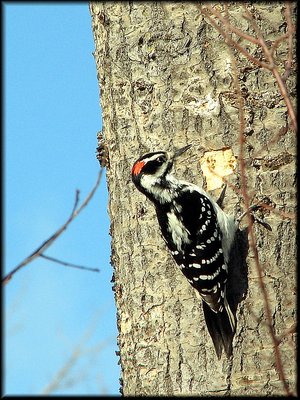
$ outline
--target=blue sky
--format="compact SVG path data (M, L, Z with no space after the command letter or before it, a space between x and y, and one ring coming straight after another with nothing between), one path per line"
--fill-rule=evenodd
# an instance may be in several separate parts
M80 189L80 200L84 199L95 183L100 168L95 155L97 131L101 129L101 114L95 63L92 54L94 47L88 3L2 3L4 30L4 94L4 161L4 272L8 272L46 240L66 221L73 207L76 189ZM42 394L79 345L81 355L77 358L62 385L50 394L119 394L119 373L118 359L115 353L117 346L116 312L111 284L109 221L107 210L108 197L105 179L88 206L44 254L72 263L102 269L98 274L61 266L39 258L18 272L4 289L4 394Z

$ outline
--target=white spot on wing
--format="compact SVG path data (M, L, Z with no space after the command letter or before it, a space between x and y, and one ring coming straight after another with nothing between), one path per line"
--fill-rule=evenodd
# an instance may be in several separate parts
M200 279L205 280L213 280L220 272L220 268L218 268L216 272L212 275L200 275ZM218 284L219 286L219 283Z
M200 292L211 292L212 290L213 289L204 288L200 290L202 291Z

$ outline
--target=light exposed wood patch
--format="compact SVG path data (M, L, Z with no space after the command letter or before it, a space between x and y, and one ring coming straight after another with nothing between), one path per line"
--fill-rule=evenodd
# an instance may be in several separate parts
M237 163L236 158L233 153L231 149L221 149L207 152L206 151L200 161L201 168L204 176L205 176L207 184L207 190L210 191L222 187L224 181L223 179L224 177L234 173Z

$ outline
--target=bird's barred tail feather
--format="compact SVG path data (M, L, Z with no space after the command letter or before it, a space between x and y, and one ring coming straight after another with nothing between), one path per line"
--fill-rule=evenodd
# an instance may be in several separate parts
M232 353L232 343L235 332L236 324L235 318L225 297L224 307L222 312L215 313L203 300L203 309L207 327L213 342L218 359L221 358L223 347L228 358Z

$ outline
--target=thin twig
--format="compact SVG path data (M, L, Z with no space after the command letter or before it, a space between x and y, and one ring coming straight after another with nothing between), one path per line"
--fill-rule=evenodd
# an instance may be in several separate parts
M285 40L290 36L288 35L290 34L286 33L284 34L278 38L273 41L270 51L272 56L273 57L276 50L280 43Z
M243 99L239 85L236 61L232 49L236 49L250 61L255 64L272 72L276 81L282 97L286 104L289 115L295 131L297 130L297 123L294 109L286 87L284 77L280 74L273 57L274 47L270 49L265 40L252 15L245 5L246 17L251 24L257 36L254 40L251 36L242 33L242 35L237 28L230 24L229 19L228 9L226 8L227 13L225 18L216 10L210 6L200 7L201 11L215 28L223 37L233 55L234 83L235 83L238 102L240 124L239 125L239 141L240 145L239 158L239 162L241 174L241 186L246 210L250 205L246 177L246 164L244 156L244 146L245 140L244 133L245 123ZM277 339L273 328L271 310L268 294L263 279L263 271L260 263L253 226L251 220L250 213L247 213L250 241L250 246L254 255L255 265L258 273L259 283L263 296L267 322L274 347L276 367L287 394L291 394L285 375ZM262 61L258 58L254 57L243 47L238 43L232 39L232 32L243 38L261 47L267 62ZM288 61L286 65L286 71L289 71L292 61L292 40L291 38L293 30L290 14L290 8L286 6L286 16L288 27L289 49ZM218 23L211 17L210 12L220 22ZM282 39L281 36L275 44L276 47Z
M50 261L60 264L64 266L66 266L79 269L85 270L93 272L99 272L101 271L97 268L92 268L84 266L81 266L63 261L57 259L49 256L47 256L44 254L40 254L40 257L44 258Z
M297 131L297 121L293 105L292 104L285 82L276 65L273 57L271 52L268 47L261 31L257 25L252 15L244 4L243 5L247 15L247 17L256 33L259 40L262 48L267 59L269 63L270 69L274 76L276 80L281 94L286 104L292 123L294 127L295 131Z
M291 14L291 6L290 4L287 0L285 3L285 16L287 24L288 34L288 59L285 65L285 72L282 77L285 83L290 73L292 67L293 49L293 34L295 31L292 21Z
M284 340L283 339L290 335L296 334L297 332L297 323L293 323L290 327L290 328L287 329L277 338L279 343L280 343Z
M263 278L263 270L260 263L254 231L250 213L247 213L248 224L249 228L250 244L251 249L254 256L255 264L258 275L258 279L261 291L262 291L264 303L264 307L268 324L269 331L272 339L274 348L276 365L280 378L283 383L286 392L289 396L291 394L285 375L277 338L276 338L272 323L272 316L269 298ZM234 80L238 100L239 118L239 142L240 146L239 155L239 160L241 180L241 188L243 193L243 197L246 210L250 210L250 204L247 187L246 166L244 155L244 145L245 139L244 134L245 122L243 98L241 92L240 85L238 79L238 71L234 54L232 54L234 76Z
M275 207L260 200L258 203L260 208L265 209L278 216L283 219L295 220L296 218L296 214L291 212L287 212L280 210L276 209ZM208 166L209 171L217 177L221 179L222 179L223 183L233 190L234 193L239 197L243 197L243 191L234 184L232 183L224 176L215 171L212 167ZM248 188L248 196L251 200L252 199L249 203L253 204L254 199L257 195L257 191L253 190L254 191L250 191Z
M79 341L74 348L62 367L58 370L52 380L46 386L42 391L42 395L50 394L67 385L67 378L71 379L72 384L78 383L78 378L73 381L71 376L71 371L84 355L91 353L94 356L99 354L107 345L110 341L110 337L98 343L90 348L87 347L87 344L94 333L96 329L99 324L99 319L102 313L102 312L96 315L85 330L82 335Z
M208 18L210 22L218 31L224 38L225 42L235 48L241 53L250 61L258 66L266 69L271 70L270 66L266 63L260 60L253 56L243 47L238 43L232 39L228 33L219 25L215 22L215 20L211 17L207 11L208 8L215 16L215 11L211 7L207 6L207 9L206 9L202 7L201 8L202 13ZM231 27L230 23L229 26Z
M79 201L79 192L77 189L76 193L75 200L72 212L66 222L49 238L45 241L30 255L18 265L2 279L2 284L6 284L13 277L15 273L38 257L53 244L54 241L66 230L68 226L76 217L88 203L93 196L100 183L103 171L103 168L101 168L97 178L96 184L95 185L82 204L79 208L77 208Z
M264 143L261 147L256 150L251 154L251 158L253 159L257 158L263 154L263 152L268 151L272 144L278 144L280 140L288 131L288 126L282 126L277 132L275 136L269 141Z
M283 341L284 339L289 337L290 336L291 336L297 332L297 323L293 323L290 327L291 328L286 329L283 333L276 337L279 346ZM244 304L247 308L250 315L252 315L252 316L257 323L265 326L268 328L268 323L265 321L261 320L261 318L257 316L252 304L247 300L244 303Z
M212 7L210 6L205 6L227 27L230 27L230 31L235 33L246 40L251 42L254 44L259 45L260 43L258 39L251 35L246 34L245 32L231 24L230 23L228 17L229 17L227 4L225 3L224 5L226 13L226 18L223 17L222 14Z
M272 48L271 51L263 37L263 36L252 15L247 8L245 4L244 6L247 20L251 23L252 27L257 34L257 38L251 37L253 36L243 34L242 37L246 38L255 44L259 44L263 51L266 59L269 62L264 62L253 56L242 46L234 40L232 38L229 32L234 32L238 35L239 29L235 27L227 20L216 10L213 7L209 6L204 7L200 6L201 12L207 17L210 22L218 31L223 37L227 44L233 47L246 57L248 60L262 68L266 69L273 73L281 95L286 105L294 129L297 133L297 120L293 104L292 104L285 82L285 77L280 74L277 66L274 60ZM292 34L294 31L290 16L290 8L287 9L286 16L288 25L289 39L289 51L288 62L286 68L286 74L289 70L289 65L291 65L292 55ZM208 11L210 11L220 23L220 25L212 18ZM226 30L222 28L225 26Z

